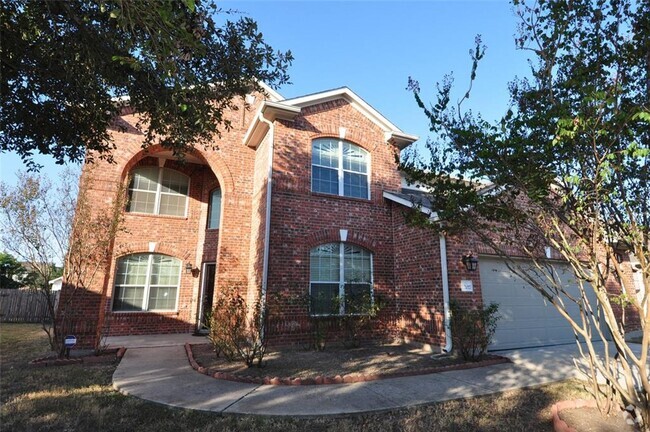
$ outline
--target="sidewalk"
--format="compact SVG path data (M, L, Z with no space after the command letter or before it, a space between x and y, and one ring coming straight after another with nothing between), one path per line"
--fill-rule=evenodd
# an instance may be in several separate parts
M287 416L341 415L373 411L378 411L500 392L506 390L553 382L577 376L572 359L578 353L575 344L540 348L505 351L498 353L510 358L514 363L490 366L473 369L349 384L298 386L279 386L248 384L218 380L194 371L190 366L183 346L185 342L200 343L201 339L187 335L166 335L141 337L113 338L108 342L113 346L125 346L129 348L113 376L114 387L125 394L171 406L224 413Z

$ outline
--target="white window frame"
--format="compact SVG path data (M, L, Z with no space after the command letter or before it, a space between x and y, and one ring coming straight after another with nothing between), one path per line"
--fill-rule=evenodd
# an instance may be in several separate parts
M132 174L142 169L155 168L158 170L154 205L154 212L128 211L130 213L153 215L160 216L185 218L187 217L191 187L191 177L179 171L164 167L142 166L136 168L131 171ZM185 195L176 193L164 192L162 190L162 181L164 170L172 171L181 175L187 178L187 189L188 193ZM172 196L185 196L185 206L183 215L178 215L160 214L160 203L162 194ZM131 192L135 191L140 192L151 193L155 191L132 188L129 186L129 199L131 196Z
M310 250L310 266L311 264L311 250L326 244L338 244L339 248L339 277L338 281L313 281L311 278L311 269L310 273L309 295L312 296L312 284L338 284L339 288L339 298L344 300L340 302L339 307L338 315L364 315L359 313L354 314L345 312L345 287L346 283L345 278L345 245L347 244L361 248L369 253L370 257L370 298L371 306L374 305L374 254L369 250L361 246L355 245L353 243L339 242L329 242L318 245L311 249ZM347 282L348 285L358 284L361 285L366 285L366 282ZM327 314L312 314L310 309L310 316L331 316Z
M312 160L311 165L312 169L311 178L311 191L314 193L320 193L324 194L350 198L363 199L363 197L358 197L345 195L344 175L346 172L356 174L361 174L366 176L367 182L367 195L366 199L371 200L371 172L372 172L370 152L358 145L346 140L330 138L317 138L312 141ZM313 171L314 166L321 168L333 170L335 168L314 163L313 161L314 145L320 140L330 140L338 143L338 149L337 153L338 163L336 167L338 179L338 194L333 194L314 190ZM343 144L346 143L359 149L367 156L367 172L364 174L354 171L343 169Z
M113 283L113 294L111 308L111 312L116 313L174 313L178 312L178 307L180 294L182 271L182 261L174 257L170 257L180 262L178 280L176 286L176 294L175 305L173 309L162 309L148 310L149 298L150 290L151 286L150 281L153 259L154 256L168 256L170 255L150 253L148 254L132 254L135 255L147 255L148 257L146 274L145 279L145 284L143 294L142 309L138 310L114 310L116 296L115 295L118 283ZM119 267L119 260L127 258L132 255L126 255L117 260L114 275L117 276L117 271ZM142 285L132 285L120 284L120 287L138 287Z

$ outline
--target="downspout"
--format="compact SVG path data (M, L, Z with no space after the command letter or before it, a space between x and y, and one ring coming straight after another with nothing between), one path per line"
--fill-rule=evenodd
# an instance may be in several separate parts
M270 224L271 214L272 182L273 164L274 142L274 123L264 118L262 111L258 115L259 120L269 126L269 131L268 156L269 162L267 174L267 186L265 220L264 252L263 255L263 269L261 293L261 298L260 298L262 310L266 307L266 299L268 280L268 272L270 249ZM263 335L265 333L264 322L261 322L261 329Z
M446 239L443 234L439 234L440 254L441 272L442 280L444 312L444 324L446 344L443 350L446 353L451 352L452 348L451 323L450 322L451 318L450 307L449 284L448 275L447 260Z

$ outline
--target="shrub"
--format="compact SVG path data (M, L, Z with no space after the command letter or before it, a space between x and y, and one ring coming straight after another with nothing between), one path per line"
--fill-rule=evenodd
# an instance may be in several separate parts
M346 301L346 314L337 317L345 333L344 346L348 348L354 348L360 346L360 340L363 332L369 330L373 321L384 304L379 296L372 297L369 293L364 293L351 298Z
M450 303L451 316L452 338L454 348L462 357L465 360L478 361L485 355L494 335L497 323L500 318L498 311L498 304L492 303L486 307L469 309L462 306L453 299Z
M238 359L244 362L248 368L255 365L259 367L263 367L263 360L266 350L266 338L263 328L266 318L266 312L262 300L258 298L249 309L244 298L239 294L236 286L225 289L216 295L214 306L210 320L210 326L209 339L212 343L217 356L223 355L230 361Z

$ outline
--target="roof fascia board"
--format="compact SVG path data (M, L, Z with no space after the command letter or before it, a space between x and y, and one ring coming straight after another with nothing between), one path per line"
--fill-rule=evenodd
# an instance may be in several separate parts
M437 213L430 209L421 206L417 206L411 201L395 195L387 191L383 191L383 197L389 200L409 208L418 209L423 213L429 216L432 221L436 221L439 220Z
M301 112L301 108L286 105L282 103L266 100L260 105L252 122L243 138L243 143L249 147L256 149L268 132L269 128L267 123L260 120L260 116L271 122L277 119L292 121Z
M397 146L401 150L402 150L411 144L419 139L419 137L415 135L407 134L401 131L397 130L393 130L385 133L385 137L386 141L391 143Z
M302 108L313 105L327 102L342 98L348 102L353 107L365 116L385 132L387 141L391 140L401 149L414 142L419 138L417 136L404 133L395 125L346 86L341 88L313 94L283 101L286 105L298 106Z
M262 81L257 81L260 86L268 96L270 101L277 102L284 100L285 98L278 92Z

